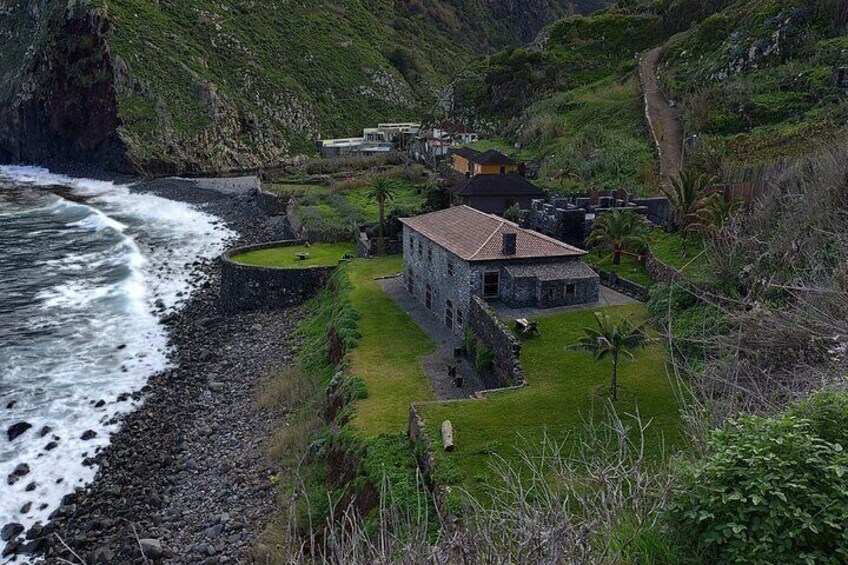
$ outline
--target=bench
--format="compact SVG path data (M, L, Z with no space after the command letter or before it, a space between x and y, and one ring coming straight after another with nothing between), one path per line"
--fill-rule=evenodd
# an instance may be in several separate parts
M306 252L299 252L297 253L296 254L296 258L299 260L304 260L309 259L310 255L310 253Z
M525 318L515 319L516 330L525 335L535 334L540 335L540 332L538 328L538 323L535 321L531 321Z

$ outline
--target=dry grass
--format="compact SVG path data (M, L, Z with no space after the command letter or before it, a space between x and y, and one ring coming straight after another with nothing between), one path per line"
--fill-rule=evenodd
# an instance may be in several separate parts
M297 368L292 366L288 366L278 370L271 375L261 384L257 394L256 405L261 409L284 409L289 410L300 405L314 397L316 385Z
M321 429L322 424L317 416L313 418L301 418L276 430L268 440L266 450L269 461L275 463L288 459L294 455L299 455L305 451L313 435Z

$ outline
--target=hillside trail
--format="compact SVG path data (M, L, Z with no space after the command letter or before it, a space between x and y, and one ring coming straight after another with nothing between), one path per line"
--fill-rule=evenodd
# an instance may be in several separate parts
M641 57L639 65L639 74L645 102L645 110L651 133L659 155L661 183L663 187L670 187L671 179L680 174L682 166L683 129L674 109L670 105L660 87L657 73L662 50L661 46L647 52Z

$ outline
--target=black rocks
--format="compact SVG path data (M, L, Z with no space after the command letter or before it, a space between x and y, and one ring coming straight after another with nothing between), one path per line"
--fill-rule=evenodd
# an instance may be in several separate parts
M11 474L7 478L7 484L13 485L20 479L25 476L29 474L30 468L26 463L22 463L17 465Z
M87 441L92 439L96 437L98 433L92 430L86 430L82 435L80 439L84 441Z
M48 435L52 430L53 429L49 426L43 426L39 432L39 436L43 438L44 437Z
M51 451L57 447L58 447L58 443L55 441L51 441L43 448L47 451Z
M9 442L13 441L23 434L33 426L27 422L19 422L9 427L7 431L7 435Z
M0 540L7 542L16 538L22 533L24 532L24 526L18 523L13 522L5 525L0 531Z

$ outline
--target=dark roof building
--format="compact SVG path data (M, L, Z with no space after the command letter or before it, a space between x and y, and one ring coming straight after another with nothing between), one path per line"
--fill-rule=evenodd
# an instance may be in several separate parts
M597 302L599 295L599 276L580 259L587 252L534 231L523 229L516 224L466 206L457 206L448 209L401 220L404 226L404 279L407 290L453 330L460 334L472 295L500 301L513 308L530 307L544 308Z
M522 209L528 209L531 205L532 200L545 198L544 191L518 174L481 174L469 177L455 186L448 189L452 194L454 204L464 204L488 213L503 214L507 209L516 204Z

